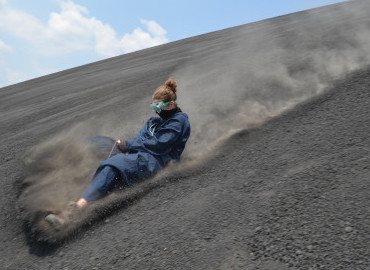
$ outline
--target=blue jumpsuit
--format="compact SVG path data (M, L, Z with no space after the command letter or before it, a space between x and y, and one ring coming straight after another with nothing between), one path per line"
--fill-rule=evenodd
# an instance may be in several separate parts
M170 160L179 161L191 131L187 115L180 110L167 119L163 119L160 117L153 117L149 118L142 128L133 139L127 141L127 149L129 154L120 153L100 163L91 183L81 196L89 202L94 201L105 196L116 187L120 187L134 183L139 180L153 175L165 166Z

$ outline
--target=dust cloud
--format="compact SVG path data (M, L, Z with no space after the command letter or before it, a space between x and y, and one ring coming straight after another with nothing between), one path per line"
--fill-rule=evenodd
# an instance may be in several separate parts
M190 159L198 158L223 140L239 130L256 126L304 101L324 92L332 86L334 81L357 69L361 68L370 63L370 26L367 8L361 9L356 6L339 6L328 10L308 11L294 17L297 21L277 18L257 23L249 28L241 28L235 31L225 47L220 47L219 51L207 53L179 68L173 76L179 83L179 101L181 106L189 115L192 126L192 136L187 146L185 156ZM258 32L259 27L265 31Z
M91 175L99 162L97 156L93 155L92 150L88 143L84 143L84 134L83 129L79 126L58 135L34 147L27 153L24 161L25 169L25 178L22 184L22 192L19 198L19 202L22 207L22 211L27 215L26 219L33 221L40 212L46 213L55 211L57 209L63 209L68 201L75 200L86 186L88 179Z

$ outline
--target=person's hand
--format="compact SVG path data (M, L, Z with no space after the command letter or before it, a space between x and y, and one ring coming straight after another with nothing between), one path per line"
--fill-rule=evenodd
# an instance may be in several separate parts
M121 152L126 153L128 152L126 142L126 140L118 140L117 143L117 147Z

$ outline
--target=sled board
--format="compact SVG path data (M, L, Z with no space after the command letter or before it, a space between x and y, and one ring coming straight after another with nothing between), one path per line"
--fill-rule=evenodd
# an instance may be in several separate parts
M116 147L113 148L115 149L112 149L115 144L116 140L116 139L110 137L104 136L96 136L88 138L85 142L91 147L91 149L93 154L100 160L106 160L112 150L111 156L115 155L119 153L123 153Z

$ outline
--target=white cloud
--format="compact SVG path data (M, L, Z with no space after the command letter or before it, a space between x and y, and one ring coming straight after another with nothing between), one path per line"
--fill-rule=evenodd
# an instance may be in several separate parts
M1 40L0 41L0 52L3 51L11 51L12 49L12 47L11 46L6 44L6 43Z
M2 5L0 11L0 28L8 32L12 35L21 38L30 43L34 43L40 35L42 36L44 28L40 21L36 18L22 11L15 10L10 8L5 2L1 2Z
M99 55L104 57L108 57L149 47L162 44L168 42L166 36L166 32L159 24L154 21L141 20L141 23L147 27L147 32L138 27L131 33L125 34L122 38L118 38L114 29L109 25L103 23L94 17L90 17L86 8L76 4L71 1L64 2L60 2L61 9L60 13L52 12L46 25L42 24L40 20L33 16L25 12L11 8L7 5L5 0L0 0L1 5L0 14L0 29L6 30L10 34L22 39L27 42L35 48L38 54L49 55L60 55L66 53L80 51L93 51Z
M136 50L154 46L166 43L168 40L165 35L166 35L166 31L158 24L154 21L148 21L142 19L141 22L143 24L149 29L149 33L145 32L141 28L137 28L130 34L125 34L121 41L121 46L125 52L131 52Z
M88 13L84 7L77 5L72 2L61 2L61 13L51 13L49 19L48 24L46 27L46 39L55 46L52 48L58 52L63 51L67 52L72 51L76 51L94 49L94 43L98 41L94 37L95 31L104 31L106 27L108 31L113 31L109 25L105 27L102 23L94 18L90 18L86 17Z
M149 31L150 32L155 36L153 37L160 38L165 38L166 33L167 33L159 24L154 21L150 21L142 19L141 18L141 22L146 25Z

